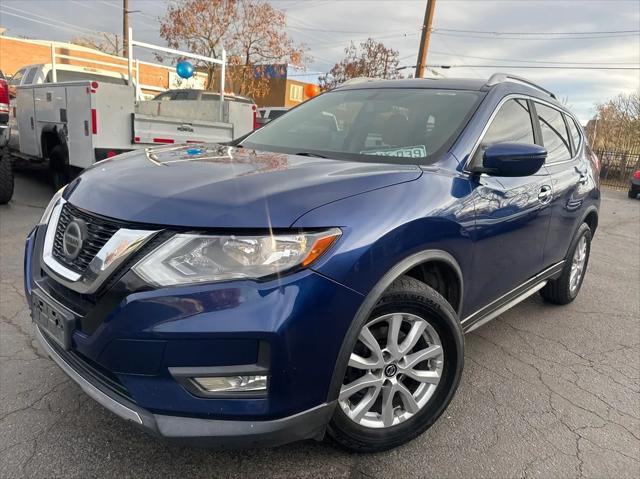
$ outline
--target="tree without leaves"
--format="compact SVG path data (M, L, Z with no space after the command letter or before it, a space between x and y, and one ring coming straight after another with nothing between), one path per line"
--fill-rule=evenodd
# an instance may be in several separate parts
M398 57L399 55L398 51L385 46L382 42L378 42L371 38L360 44L360 51L352 41L349 46L345 48L345 56L340 62L335 64L327 74L319 77L320 86L324 89L330 89L335 87L352 78L363 77L367 77L389 79L401 78L402 76L398 69L399 61Z
M104 32L101 38L89 36L82 36L74 37L70 43L82 46L98 50L104 53L114 55L120 55L120 50L121 46L119 43L118 37L116 34Z
M304 66L307 60L303 46L295 44L284 30L286 25L284 12L276 9L264 0L180 0L169 6L167 13L161 20L160 35L174 48L181 48L203 55L215 58L220 58L222 48L226 49L228 58L227 81L238 94L259 98L268 92L269 79L264 66L276 64L292 64L298 66ZM214 89L214 76L217 66L206 62L200 62L196 65L206 68L208 76L207 89Z
M592 120L587 126L587 134L593 148L631 152L637 152L640 147L640 91L627 94L622 94L604 103L596 105L597 115L597 122Z

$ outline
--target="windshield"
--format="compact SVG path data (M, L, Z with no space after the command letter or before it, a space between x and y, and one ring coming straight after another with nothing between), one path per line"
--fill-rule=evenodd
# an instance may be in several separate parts
M405 162L410 159L415 163L424 163L431 156L448 147L474 110L480 98L480 92L430 89L385 88L381 89L339 90L323 94L303 104L251 134L241 143L243 147L287 153L305 153L339 159L358 159L381 160L381 156L388 160Z

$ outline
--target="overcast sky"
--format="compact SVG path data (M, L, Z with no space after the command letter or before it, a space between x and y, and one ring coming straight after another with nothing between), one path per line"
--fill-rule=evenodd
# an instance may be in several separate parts
M512 69L514 65L556 66L555 61L564 65L630 68L640 66L640 0L569 1L555 0L437 0L432 39L427 63L441 65L505 65L501 68L478 66L438 70L448 77L488 78L494 71L508 71L535 80L554 92L570 106L584 123L593 115L593 104L622 93L640 89L640 70ZM349 41L360 42L370 36L398 50L402 65L415 65L426 0L402 0L384 1L278 0L271 3L287 13L288 31L296 41L303 42L314 59L309 67L311 71L325 72L339 59ZM0 0L0 26L8 29L5 35L65 41L76 35L102 31L122 33L121 0ZM158 34L158 18L164 14L168 0L130 0L130 10L142 10L129 16L135 37L143 41L163 44ZM494 34L472 33L477 31L498 33ZM592 33L622 31L630 33Z

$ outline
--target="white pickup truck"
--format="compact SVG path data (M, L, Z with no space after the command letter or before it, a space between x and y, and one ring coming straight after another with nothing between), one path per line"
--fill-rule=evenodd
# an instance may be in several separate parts
M49 169L54 187L61 187L82 170L101 160L130 150L144 148L154 144L227 142L249 133L255 126L257 107L253 102L239 101L223 94L224 82L220 86L220 93L215 99L206 101L165 101L161 100L137 101L141 94L133 81L119 84L108 81L90 80L56 82L55 69L52 82L17 86L14 114L17 133L18 145L11 145L14 159L30 166L41 166ZM143 47L203 59L203 57L130 40L130 43ZM221 65L224 78L224 60L209 59ZM132 59L129 51L129 63L131 69Z
M63 185L80 170L88 167L97 161L131 150L157 144L212 142L227 142L253 131L256 111L256 105L225 99L220 117L219 100L199 102L134 101L134 86L112 84L95 81L79 81L32 85L17 88L16 108L17 126L19 133L19 149L12 151L13 157L20 161L49 168L54 187Z

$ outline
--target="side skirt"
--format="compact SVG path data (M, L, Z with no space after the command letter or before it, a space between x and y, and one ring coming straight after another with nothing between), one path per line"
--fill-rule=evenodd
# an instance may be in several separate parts
M468 333L480 327L506 311L512 307L526 299L541 289L547 284L548 280L559 275L563 268L565 261L557 263L538 274L516 288L502 296L486 306L462 320L461 324L464 332Z

